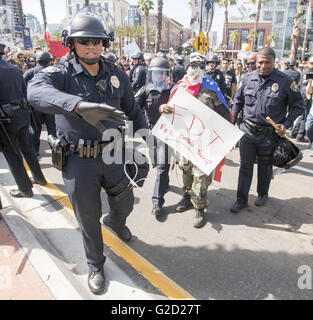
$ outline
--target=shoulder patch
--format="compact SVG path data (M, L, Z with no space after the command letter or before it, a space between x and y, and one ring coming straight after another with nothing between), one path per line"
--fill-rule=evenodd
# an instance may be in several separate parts
M299 88L295 81L293 81L290 86L290 88L292 91L297 93L298 91L299 93Z
M50 73L61 72L61 69L57 67L53 66L50 66L46 68L41 71L45 73Z

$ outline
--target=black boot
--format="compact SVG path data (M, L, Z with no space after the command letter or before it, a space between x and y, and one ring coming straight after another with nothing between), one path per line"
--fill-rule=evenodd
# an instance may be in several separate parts
M10 190L9 194L13 197L16 198L31 198L33 195L33 193L31 189L26 191L21 191L17 189L13 189L15 190Z
M161 216L162 214L162 207L158 206L159 205L154 205L152 209L152 210L151 214L155 216L157 218Z
M193 225L195 228L199 228L203 227L204 223L204 209L195 209L195 213L193 219Z
M104 291L105 287L105 278L104 274L103 269L99 271L93 271L89 270L88 279L88 284L89 288L93 294L98 295L102 293Z
M188 194L186 192L183 196L183 197L178 203L176 207L176 211L180 212L184 212L185 211L189 208L192 207L191 198L192 197Z

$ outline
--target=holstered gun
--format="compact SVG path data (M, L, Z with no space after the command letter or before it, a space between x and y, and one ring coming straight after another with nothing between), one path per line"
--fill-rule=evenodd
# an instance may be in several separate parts
M70 154L70 144L64 137L58 138L53 137L55 136L49 135L48 138L48 142L50 146L52 149L52 163L55 168L61 171L63 170L67 162L68 158Z
M24 99L22 103L24 109L28 110L30 112L31 116L31 125L36 132L38 129L34 112L34 109L32 105L25 99Z

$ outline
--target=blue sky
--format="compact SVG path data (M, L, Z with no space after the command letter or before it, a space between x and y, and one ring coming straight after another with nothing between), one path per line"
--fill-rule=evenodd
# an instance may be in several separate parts
M187 5L187 0L164 0L164 14L169 17L174 19L186 27L188 27L190 22L191 12ZM48 24L51 23L59 23L66 16L65 9L65 0L45 0L46 11ZM212 31L218 31L219 39L220 41L223 28L224 16L224 10L215 5L215 12L212 27ZM30 13L36 15L42 22L42 18L39 0L22 0L24 11L26 13ZM236 7L229 7L229 16L235 15L239 15ZM131 4L136 4L139 0L127 0ZM158 1L154 0L155 6L155 12L157 8L157 2ZM248 0L240 0L240 2L247 1Z

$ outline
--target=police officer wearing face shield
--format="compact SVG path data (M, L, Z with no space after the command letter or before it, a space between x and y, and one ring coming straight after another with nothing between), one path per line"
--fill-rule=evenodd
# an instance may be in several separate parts
M225 98L227 97L227 87L224 75L223 74L217 67L219 63L219 58L217 54L211 52L206 56L206 60L207 66L205 76L214 80L218 85L222 93Z
M253 175L253 168L256 157L258 161L257 184L257 191L258 195L254 205L261 206L265 205L268 199L268 194L273 171L272 160L277 139L277 135L284 136L286 129L290 127L295 119L303 111L303 98L297 85L289 76L274 68L275 58L275 53L273 49L268 47L264 47L257 53L257 70L251 72L244 77L241 85L236 92L232 110L235 124L239 113L243 109L243 121L240 125L240 129L245 132L240 141L240 165L236 201L229 210L233 213L238 213L242 209L248 206L248 197ZM273 127L265 120L268 115L277 125L278 129L275 134ZM289 104L289 109L287 115L287 107Z
M108 197L109 213L104 219L103 223L110 228L124 241L131 241L132 235L126 224L126 219L133 209L134 197L132 189L124 171L124 164L115 162L108 164L101 157L103 151L110 142L110 138L105 137L106 129L116 128L128 118L134 122L134 131L143 128L148 128L144 115L134 98L131 85L126 74L114 65L101 58L102 47L108 48L113 36L108 25L103 23L94 12L96 6L89 6L80 10L71 21L67 30L63 31L63 37L64 45L69 47L74 54L74 58L57 67L53 66L47 68L38 73L28 84L28 99L31 104L40 111L55 114L58 137L67 147L67 162L63 167L62 173L64 182L78 222L81 230L86 257L89 268L88 283L90 290L95 294L101 294L105 288L105 279L103 267L106 258L103 254L103 244L100 220L102 214L100 193L103 187Z
M151 130L161 116L162 105L168 102L170 96L171 84L169 75L170 73L170 65L168 59L161 57L156 57L151 62L148 71L148 84L139 90L135 97L136 101L140 104L144 111ZM157 218L162 215L162 207L164 204L164 196L169 188L169 183L170 155L172 152L168 145L159 140L156 144L157 150L157 158L153 160L156 161L157 172L157 176L154 188L152 199L153 206L152 213Z
M136 94L140 88L141 89L146 83L146 79L147 67L145 63L144 62L144 58L143 54L140 52L130 57L132 58L134 63L134 67L131 69L129 77L131 82L134 94Z
M34 118L35 123L32 123L33 133L32 137L34 150L37 157L39 156L40 141L40 137L43 123L47 128L48 135L56 136L55 116L50 114L43 113L37 110L33 110ZM25 72L23 76L27 86L28 83L34 76L36 74L45 68L48 67L52 60L50 53L46 51L41 51L36 53L36 58L37 66Z

